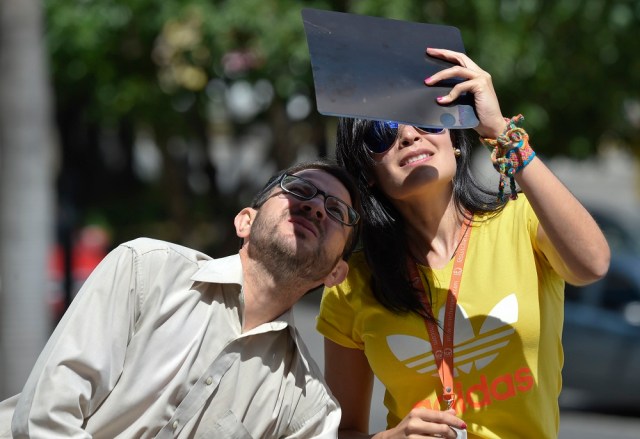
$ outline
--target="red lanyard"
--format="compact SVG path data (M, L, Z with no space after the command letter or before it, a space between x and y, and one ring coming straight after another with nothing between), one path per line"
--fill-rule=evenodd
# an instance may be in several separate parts
M458 248L456 252L452 274L445 307L443 339L440 338L437 324L432 320L424 319L429 336L432 350L443 386L443 400L447 402L448 408L453 406L456 396L453 390L453 363L454 329L455 318L457 301L469 239L471 233L470 220L465 218L464 224L460 231L460 238ZM409 272L413 285L420 289L423 293L420 297L427 314L435 319L432 308L426 297L426 293L415 262L409 261L408 266Z

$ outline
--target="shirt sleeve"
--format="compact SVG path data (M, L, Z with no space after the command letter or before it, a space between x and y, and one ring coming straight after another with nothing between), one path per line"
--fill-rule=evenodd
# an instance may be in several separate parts
M306 418L299 426L291 425L296 432L286 436L287 439L304 439L311 438L334 439L338 437L338 432L341 416L341 409L334 399L322 391L324 403L311 409L305 408Z
M527 227L527 231L532 247L537 255L544 261L548 260L538 245L537 236L538 236L539 220L534 211L525 194L520 194L516 201L518 210L516 215L522 218L524 223Z
M100 405L114 386L122 372L127 346L133 331L136 311L136 259L132 248L120 246L107 255L88 278L55 330L38 359L27 381L16 407L12 422L13 437L80 438L91 437L83 429L84 422Z
M364 344L358 330L356 328L356 314L347 297L351 291L349 278L341 284L324 290L317 322L317 329L323 336L340 345L349 348L364 349Z

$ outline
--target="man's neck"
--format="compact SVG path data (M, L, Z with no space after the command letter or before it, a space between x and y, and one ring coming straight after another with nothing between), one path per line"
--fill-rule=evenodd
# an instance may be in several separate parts
M291 308L311 287L305 289L305 283L299 279L276 280L272 274L266 270L264 266L257 261L249 258L246 253L240 252L243 274L243 287L244 305L242 327L242 331L246 332L260 325L271 321Z

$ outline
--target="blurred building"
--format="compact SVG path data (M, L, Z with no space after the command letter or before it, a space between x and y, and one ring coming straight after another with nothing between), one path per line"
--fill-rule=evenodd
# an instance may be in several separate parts
M585 160L578 160L560 157L550 159L542 157L545 163L584 205L602 210L609 210L611 214L632 225L640 221L640 175L636 158L628 151L613 147L609 147L602 150L598 155ZM475 173L479 180L491 188L497 188L498 182L498 177L489 160L489 152L485 150L478 150L475 155L473 164Z

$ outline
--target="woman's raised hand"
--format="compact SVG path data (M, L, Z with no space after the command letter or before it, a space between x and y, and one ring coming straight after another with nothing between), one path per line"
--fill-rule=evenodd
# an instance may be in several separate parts
M425 80L425 85L436 85L440 81L455 78L461 78L466 80L455 85L449 93L438 98L437 102L441 104L450 104L463 93L472 93L474 97L475 109L480 123L475 129L481 137L495 138L502 133L507 124L501 112L497 96L494 90L490 74L483 70L465 54L447 49L427 48L427 54L454 63L458 65L440 71Z

